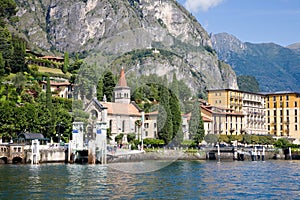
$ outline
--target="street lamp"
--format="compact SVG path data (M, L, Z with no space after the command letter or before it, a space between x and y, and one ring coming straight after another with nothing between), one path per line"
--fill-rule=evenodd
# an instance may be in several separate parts
M142 113L142 121L141 119L142 123L141 134L141 151L143 151L143 140L144 126L144 119L145 115L144 117L144 111L140 112Z

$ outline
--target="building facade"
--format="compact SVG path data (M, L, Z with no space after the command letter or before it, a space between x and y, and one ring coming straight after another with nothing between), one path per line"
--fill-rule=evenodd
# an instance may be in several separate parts
M266 114L266 121L268 133L274 136L281 137L286 137L296 139L300 139L300 129L299 131L300 124L299 120L300 116L300 111L299 107L300 103L300 93L292 92L274 92L272 93L265 93L265 98L266 106L265 104Z
M224 129L226 133L225 134L231 133L240 134L250 134L261 135L268 134L266 127L265 107L264 94L245 92L239 90L227 89L218 89L216 90L208 90L208 103L213 106L213 113L220 115L219 120L222 119L225 121L225 125ZM214 130L216 130L216 125L214 125ZM224 116L223 118L220 116Z
M243 112L245 115L245 132L249 134L261 135L265 135L268 134L266 127L265 106L265 100L264 95L260 94L247 92L243 92L243 104L242 109L243 107Z
M153 138L157 137L157 113L147 113L143 114L143 112L138 106L135 102L130 102L130 89L127 85L124 68L122 68L117 86L114 88L113 97L113 102L107 102L105 96L103 101L99 102L97 99L93 99L86 107L85 111L90 113L90 122L106 122L109 129L112 135L111 138L111 143L115 143L115 139L117 135L123 134L122 144L126 144L128 142L127 138L128 134L136 133L136 139L147 138ZM144 121L144 129L141 124L142 116ZM93 133L92 124L89 133Z

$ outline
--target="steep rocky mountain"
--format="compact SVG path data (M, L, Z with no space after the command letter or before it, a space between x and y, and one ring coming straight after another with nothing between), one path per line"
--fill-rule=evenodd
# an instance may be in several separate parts
M237 76L244 75L254 76L258 80L261 91L278 91L287 90L300 91L300 50L295 46L288 48L272 43L264 43L260 44L246 43L242 42L232 35L225 33L220 33L211 36L213 47L217 52L219 58L232 66L237 75Z
M124 64L128 70L134 69L135 75L155 73L159 75L166 75L171 79L173 72L177 72L177 78L185 80L194 92L201 93L208 88L237 88L236 76L230 66L219 61L217 56L212 49L211 41L207 33L190 13L175 0L72 0L68 1L52 0L16 0L19 7L18 15L20 20L15 29L19 32L32 44L31 49L37 51L46 51L62 55L63 52L78 53L85 56L85 62L103 67L113 65L120 67ZM132 56L130 62L123 63L116 65L115 60L137 52L149 52L145 58L143 53L138 56Z

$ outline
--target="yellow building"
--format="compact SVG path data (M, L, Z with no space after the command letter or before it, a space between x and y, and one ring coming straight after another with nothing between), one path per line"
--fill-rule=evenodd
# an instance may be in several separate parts
M242 128L234 128L239 131L233 131L232 127L225 126L225 131L227 135L228 132L237 134L242 133L253 134L258 135L267 134L267 131L265 123L265 113L264 106L265 108L264 96L263 94L253 93L230 89L216 89L214 90L208 90L208 103L212 106L218 107L219 112L222 117L225 113L225 116L235 119L238 119L234 126L238 127L242 126ZM228 124L228 119L224 119ZM225 112L220 109L226 110Z
M300 139L300 129L299 131L300 126L299 121L300 113L299 109L300 101L300 93L292 92L274 92L272 93L265 93L265 97L266 105L265 105L267 120L267 129L269 134L280 137L282 136L296 139Z
M243 92L238 90L228 89L217 89L213 90L208 90L208 103L211 105L226 109L232 109L237 112L242 112L243 100Z

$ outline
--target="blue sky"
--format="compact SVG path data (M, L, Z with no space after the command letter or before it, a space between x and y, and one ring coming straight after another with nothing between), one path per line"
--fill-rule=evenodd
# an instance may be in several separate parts
M226 32L235 36L242 41L255 43L272 42L284 46L295 43L300 42L300 0L178 0L178 2L184 5L198 20L202 26L206 29L208 33L215 33Z

